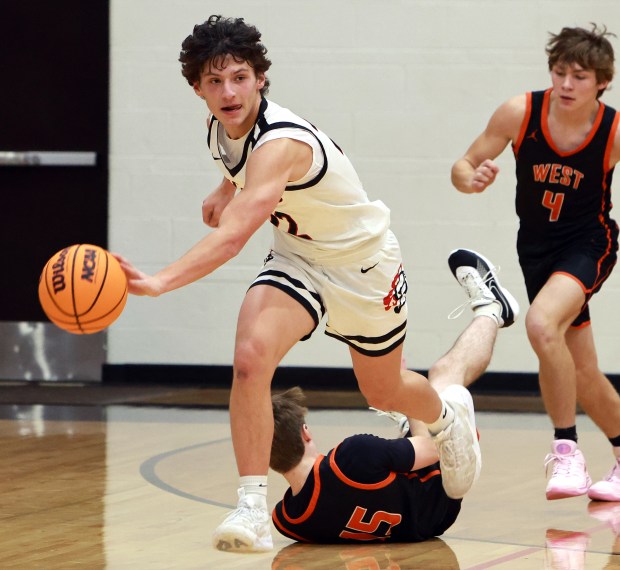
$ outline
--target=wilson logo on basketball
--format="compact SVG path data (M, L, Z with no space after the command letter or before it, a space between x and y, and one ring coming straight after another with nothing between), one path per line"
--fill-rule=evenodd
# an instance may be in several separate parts
M59 292L64 290L66 286L64 274L65 268L65 263L66 259L69 249L67 248L61 251L56 262L52 265L52 269L53 273L52 280L54 294L58 294Z

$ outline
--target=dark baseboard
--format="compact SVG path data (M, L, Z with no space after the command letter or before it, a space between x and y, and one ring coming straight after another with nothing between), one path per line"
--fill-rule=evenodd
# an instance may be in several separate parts
M161 365L139 364L104 364L102 372L102 384L107 385L163 385L186 386L209 388L229 388L232 380L232 365ZM352 369L309 367L280 367L276 371L272 385L274 388L283 389L294 386L299 386L305 389L336 390L357 390L357 383Z
M230 388L232 374L232 367L228 365L163 365L138 364L105 364L102 373L102 384L107 385L151 385L190 386L208 388ZM329 390L358 390L357 383L352 370L347 368L299 367L290 367L282 366L276 372L272 386L276 389L285 389L297 385L304 389ZM503 372L487 372L470 387L472 393L477 394L540 396L537 373ZM608 375L616 389L620 389L620 375ZM426 371L422 370L422 374L426 375Z

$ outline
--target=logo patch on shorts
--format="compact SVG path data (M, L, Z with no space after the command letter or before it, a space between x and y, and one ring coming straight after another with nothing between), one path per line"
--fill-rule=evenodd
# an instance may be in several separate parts
M384 306L386 311L392 309L398 314L406 303L406 295L408 287L405 273L401 263L391 283L391 291L383 298Z

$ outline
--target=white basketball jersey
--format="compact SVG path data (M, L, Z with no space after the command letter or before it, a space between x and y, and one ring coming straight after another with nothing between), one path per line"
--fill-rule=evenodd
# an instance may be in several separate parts
M214 159L224 175L240 189L244 189L246 164L251 152L266 142L279 138L291 138L309 144L313 150L313 165L302 179L288 184L281 200L271 216L271 222L274 226L275 244L277 250L283 249L302 256L312 263L340 263L366 257L381 248L390 223L390 210L380 201L370 201L352 164L337 145L324 133L291 111L263 98L255 126L244 138L230 140L214 115L209 118L209 146Z

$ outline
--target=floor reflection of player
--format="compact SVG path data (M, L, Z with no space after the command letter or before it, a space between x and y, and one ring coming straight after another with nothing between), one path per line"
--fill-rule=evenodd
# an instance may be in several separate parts
M591 533L599 532L599 528L587 532L571 531L555 529L547 529L546 536L545 570L583 570L588 567L587 553L591 538ZM604 566L595 566L604 570L609 570L613 568L619 568L617 559L620 552L620 502L592 501L588 505L588 513L595 519L604 523L610 529L613 536L609 551L609 562Z
M613 536L610 561L610 565L604 568L617 568L619 561L617 559L620 554L620 502L591 501L588 505L588 511L591 516L596 519L607 524Z
M580 532L555 529L547 529L545 545L546 546L545 557L545 570L583 570L585 567L587 547L590 541L590 535L586 532Z
M282 548L274 557L271 570L304 570L314 568L320 563L320 567L332 570L376 569L403 570L414 568L440 568L444 570L461 570L456 555L447 543L438 537L421 543L380 545L354 545L350 546L334 545L317 545L293 543Z

